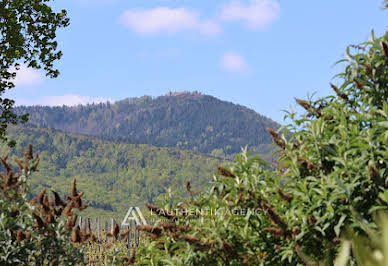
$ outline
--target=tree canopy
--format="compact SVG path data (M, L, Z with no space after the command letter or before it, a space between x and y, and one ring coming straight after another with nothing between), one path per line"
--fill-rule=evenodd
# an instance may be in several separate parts
M57 49L56 33L58 28L69 26L69 21L65 9L59 12L55 12L48 3L52 0L4 0L0 2L0 113L0 139L7 140L5 135L7 124L12 123L25 122L29 117L25 114L19 115L15 114L12 108L14 104L14 100L2 97L1 96L9 89L15 88L14 80L21 65L24 64L28 67L39 69L43 68L47 76L54 78L58 76L59 72L54 66L54 62L62 57L62 52Z

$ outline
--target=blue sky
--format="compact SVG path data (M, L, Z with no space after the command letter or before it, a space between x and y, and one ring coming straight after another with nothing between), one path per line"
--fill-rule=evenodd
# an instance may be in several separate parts
M164 95L169 91L194 90L248 107L281 123L284 110L294 106L294 97L304 98L309 93L316 92L318 96L330 94L329 81L342 67L333 67L333 63L342 58L347 45L360 43L368 39L372 28L379 36L388 28L388 11L381 11L382 0L334 0L322 1L300 0L289 1L281 0L220 0L216 1L202 0L67 0L54 2L55 8L67 9L72 24L67 28L59 31L58 41L65 56L56 65L62 73L58 79L49 80L37 71L22 68L16 80L17 87L6 94L16 100L16 104L70 105L80 103L95 102L147 95L155 96Z

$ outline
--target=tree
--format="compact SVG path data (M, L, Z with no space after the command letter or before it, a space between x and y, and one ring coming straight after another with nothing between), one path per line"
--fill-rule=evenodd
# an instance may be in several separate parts
M62 55L61 51L57 51L56 32L58 28L69 26L69 20L66 15L66 11L54 12L48 4L51 0L2 0L0 3L0 96L2 96L7 90L11 89L15 86L13 82L21 65L24 64L28 67L39 69L43 68L47 76L54 78L58 76L59 72L53 64L56 60L60 59ZM0 138L2 140L7 140L6 133L8 123L16 124L20 122L26 122L28 119L28 115L18 115L13 112L12 108L14 104L14 100L6 98L0 97ZM8 144L12 145L13 141Z

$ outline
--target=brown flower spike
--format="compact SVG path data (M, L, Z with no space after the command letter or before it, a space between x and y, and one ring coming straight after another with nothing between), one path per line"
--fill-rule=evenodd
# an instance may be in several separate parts
M270 128L267 128L266 131L271 134L273 140L280 148L285 149L285 147L286 145L284 140L280 138L280 137L276 132L276 131Z
M226 177L230 177L235 178L236 176L231 172L223 167L219 165L217 166L218 172L219 174Z

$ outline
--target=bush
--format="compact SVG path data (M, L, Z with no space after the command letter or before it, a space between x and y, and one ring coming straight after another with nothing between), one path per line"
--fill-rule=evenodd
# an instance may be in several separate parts
M46 189L41 192L38 197L29 202L28 199L28 188L26 182L31 173L37 170L39 159L38 155L34 156L32 152L32 146L30 143L23 159L15 159L19 167L19 172L13 170L11 165L7 162L8 156L0 158L2 164L6 175L0 175L0 207L1 211L0 220L0 257L1 265L67 265L84 264L84 257L82 249L74 246L74 243L78 243L91 236L80 233L76 222L77 218L76 209L81 210L85 208L81 200L83 193L77 192L75 179L73 185L73 190L71 196L67 196L66 201L62 200L58 194L53 191L53 196L50 200Z
M387 209L388 161L388 32L382 38L375 38L372 32L371 40L361 45L351 46L347 49L347 58L339 62L347 62L345 71L337 76L339 85L331 85L336 95L314 100L295 100L306 112L301 119L292 112L287 113L292 123L277 131L267 129L280 150L277 164L269 166L257 157L250 157L246 151L239 155L229 170L220 166L211 191L190 197L185 203L173 206L174 212L169 212L169 204L163 207L148 205L149 209L166 219L153 226L139 227L139 229L148 232L152 241L137 254L136 260L139 264L168 265L198 264L225 265L274 265L295 264L317 265L322 263L332 265L336 257L344 228L349 227L356 236L366 236L365 227L377 228L374 222L377 210ZM191 212L198 209L209 210L207 214Z

